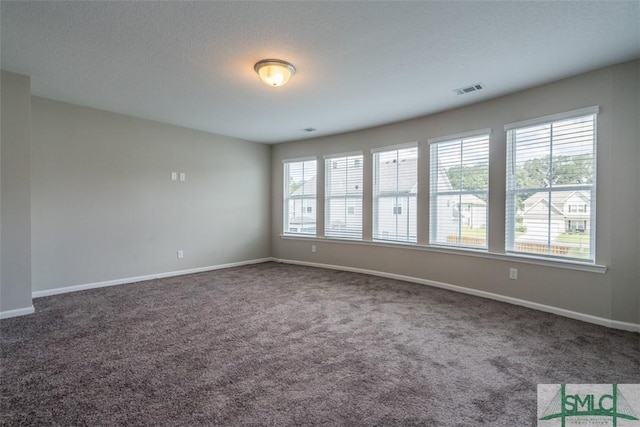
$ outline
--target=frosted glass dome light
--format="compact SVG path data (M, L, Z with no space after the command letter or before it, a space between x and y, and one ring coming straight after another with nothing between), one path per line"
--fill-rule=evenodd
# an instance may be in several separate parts
M259 61L255 64L254 69L258 74L263 82L269 86L278 87L286 84L295 73L296 69L292 64L278 59L267 59Z

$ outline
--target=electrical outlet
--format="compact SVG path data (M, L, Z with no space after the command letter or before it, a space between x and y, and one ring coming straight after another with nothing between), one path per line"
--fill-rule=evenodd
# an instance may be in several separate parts
M182 172L179 175L179 180L182 182L186 181L186 173Z
M316 245L311 245L311 251L312 253L316 253Z
M182 259L184 258L184 254L183 250L178 250L177 253L177 257L178 259Z
M176 172L171 172L171 180L173 181L177 181L178 177L178 173Z
M515 268L510 268L509 273L509 278L513 280L517 280L518 276L518 270Z

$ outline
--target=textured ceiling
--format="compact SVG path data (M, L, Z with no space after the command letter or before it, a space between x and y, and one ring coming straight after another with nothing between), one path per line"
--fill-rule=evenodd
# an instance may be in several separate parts
M412 118L487 99L607 65L640 57L640 2L609 1L507 2L242 2L96 2L1 2L1 68L32 76L32 94L258 142L272 143L339 133ZM292 62L299 69L288 85L277 89L264 85L252 69L255 61L274 57ZM480 82L486 90L460 96L453 89ZM307 126L319 129L313 133L302 132Z

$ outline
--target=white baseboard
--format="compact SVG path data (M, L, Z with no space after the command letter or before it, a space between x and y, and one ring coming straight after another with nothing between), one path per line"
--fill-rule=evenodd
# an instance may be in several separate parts
M143 281L222 269L274 261L282 263L300 265L360 273L399 280L431 286L490 299L521 306L615 329L630 331L640 333L640 324L618 321L555 307L493 293L431 280L385 272L351 267L266 257L264 258L205 267L127 278L38 291L32 293L33 298L97 288L127 284ZM26 308L0 312L0 319L30 314L34 312L34 306Z
M34 313L35 310L33 304L32 306L18 309L3 311L0 312L0 319L5 319L13 317L21 316L30 314Z
M271 257L251 260L197 268L185 270L175 271L141 276L91 283L71 286L38 291L32 292L32 298L36 298L66 293L98 288L112 286L134 283L143 281L184 275L222 269L274 261Z
M490 299L525 307L570 318L615 329L636 332L640 333L640 324L618 321L573 311L520 299L493 293L426 279L372 270L350 267L293 260L281 259L274 258L273 261L284 263L360 273L399 280L431 286Z

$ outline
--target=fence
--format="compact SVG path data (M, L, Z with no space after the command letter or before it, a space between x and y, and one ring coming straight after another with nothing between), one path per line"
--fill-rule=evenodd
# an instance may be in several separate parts
M521 252L543 254L550 254L560 256L567 256L571 249L571 245L564 244L552 243L549 252L549 247L544 243L540 243L516 241L515 244L515 252ZM447 238L447 243L454 244L460 244L470 246L486 247L486 239L477 237L448 235Z

